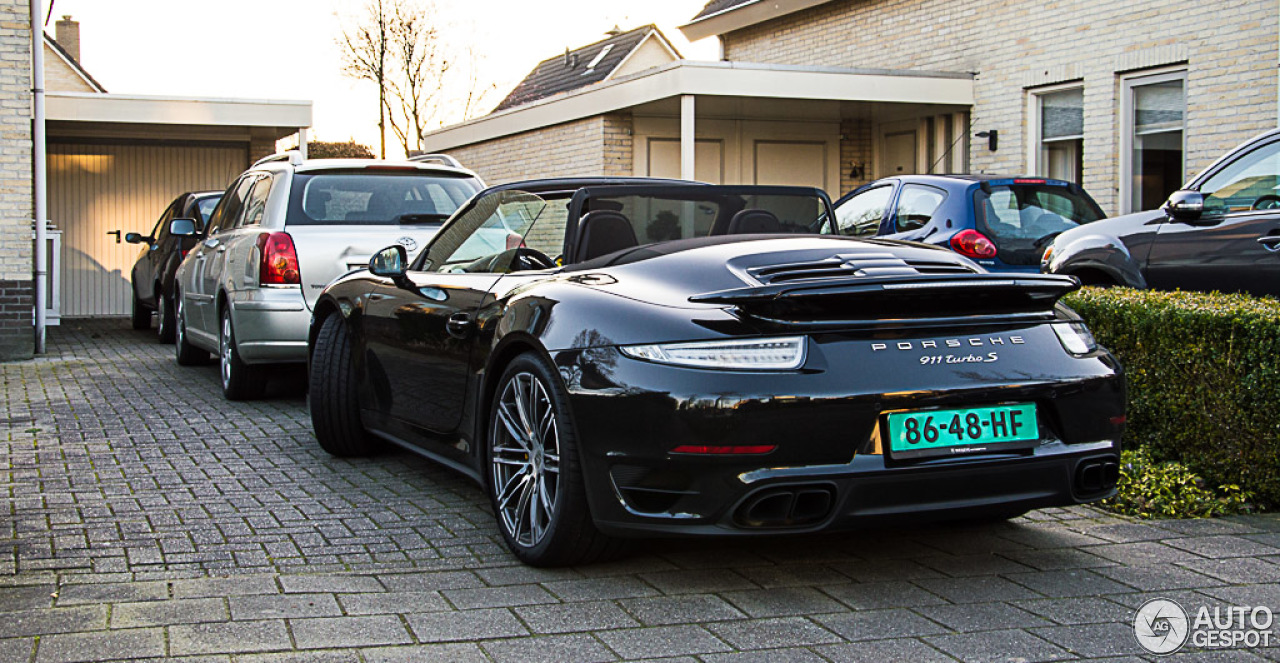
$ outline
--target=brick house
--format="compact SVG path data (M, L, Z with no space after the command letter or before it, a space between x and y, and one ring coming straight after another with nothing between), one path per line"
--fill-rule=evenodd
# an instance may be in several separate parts
M258 157L275 151L275 141L311 125L310 101L217 99L111 94L81 66L79 24L68 16L56 21L56 38L42 34L45 86L45 146L48 201L46 307L47 322L55 325L60 317L128 314L131 302L130 271L140 247L120 241L127 231L149 232L165 206L183 191L220 189ZM30 357L37 345L33 330L35 297L33 227L34 207L31 3L27 0L0 0L0 105L8 110L0 119L0 360Z
M493 181L563 174L683 174L705 180L748 183L786 180L824 185L833 197L878 176L916 172L1036 173L1081 182L1110 214L1153 208L1183 181L1239 142L1277 124L1277 14L1274 2L1246 0L1188 3L1142 0L1069 0L1047 4L942 0L712 0L681 29L690 39L718 37L723 57L720 63L673 62L613 86L630 88L631 98L591 105L609 95L609 81L551 96L435 133L430 149L451 151ZM656 78L708 78L666 86L655 100ZM805 88L803 78L825 76L819 89Z

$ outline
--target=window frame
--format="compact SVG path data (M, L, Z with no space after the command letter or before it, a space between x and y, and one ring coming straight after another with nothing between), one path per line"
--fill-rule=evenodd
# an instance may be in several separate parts
M1187 118L1188 68L1184 65L1124 73L1120 75L1120 129L1119 200L1119 214L1123 215L1144 210L1133 209L1133 156L1135 121L1134 88L1173 81L1181 81L1183 94L1181 140L1182 163L1179 169L1182 175L1179 187L1184 186L1187 180Z
M1048 95L1078 89L1084 94L1086 85L1081 78L1072 81L1028 89L1027 105L1028 127L1027 156L1028 173L1042 177L1049 177L1046 164L1042 162L1043 142L1042 122L1043 106L1043 98ZM1082 172L1084 161L1084 133L1082 124L1080 164ZM1083 181L1074 183L1083 187Z

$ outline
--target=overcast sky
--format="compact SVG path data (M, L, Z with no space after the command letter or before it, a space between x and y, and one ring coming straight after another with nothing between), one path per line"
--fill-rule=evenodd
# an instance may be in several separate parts
M81 24L81 63L109 92L134 94L312 100L314 116L313 140L344 140L351 138L377 148L377 95L375 86L342 77L340 51L335 41L367 0L53 0L53 16L46 29L52 35L57 18L68 13ZM477 64L482 80L498 85L488 104L498 102L537 62L606 37L603 33L618 24L623 30L650 23L657 24L687 59L715 59L718 49L714 37L690 44L677 29L703 8L705 0L644 0L636 2L577 0L435 0L451 36L473 41L482 55ZM388 134L389 153L395 140Z

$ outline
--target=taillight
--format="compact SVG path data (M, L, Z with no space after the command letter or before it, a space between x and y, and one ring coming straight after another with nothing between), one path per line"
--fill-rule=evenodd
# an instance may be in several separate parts
M950 245L953 250L967 257L974 258L994 258L997 254L997 249L994 243L980 232L972 229L967 229L958 233L951 238Z
M186 258L190 250L186 249L180 249L180 254L182 259Z
M265 285L289 285L300 284L300 275L295 248L290 235L284 232L259 234L257 244L261 258L259 282Z

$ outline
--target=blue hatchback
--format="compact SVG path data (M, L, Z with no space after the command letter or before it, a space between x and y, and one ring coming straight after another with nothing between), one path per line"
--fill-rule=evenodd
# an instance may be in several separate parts
M1105 213L1080 186L1066 181L1034 177L1009 177L978 175L914 175L881 179L858 188L835 203L835 210L841 234L908 240L948 247L992 271L1039 272L1043 248L1060 232L1103 218Z

